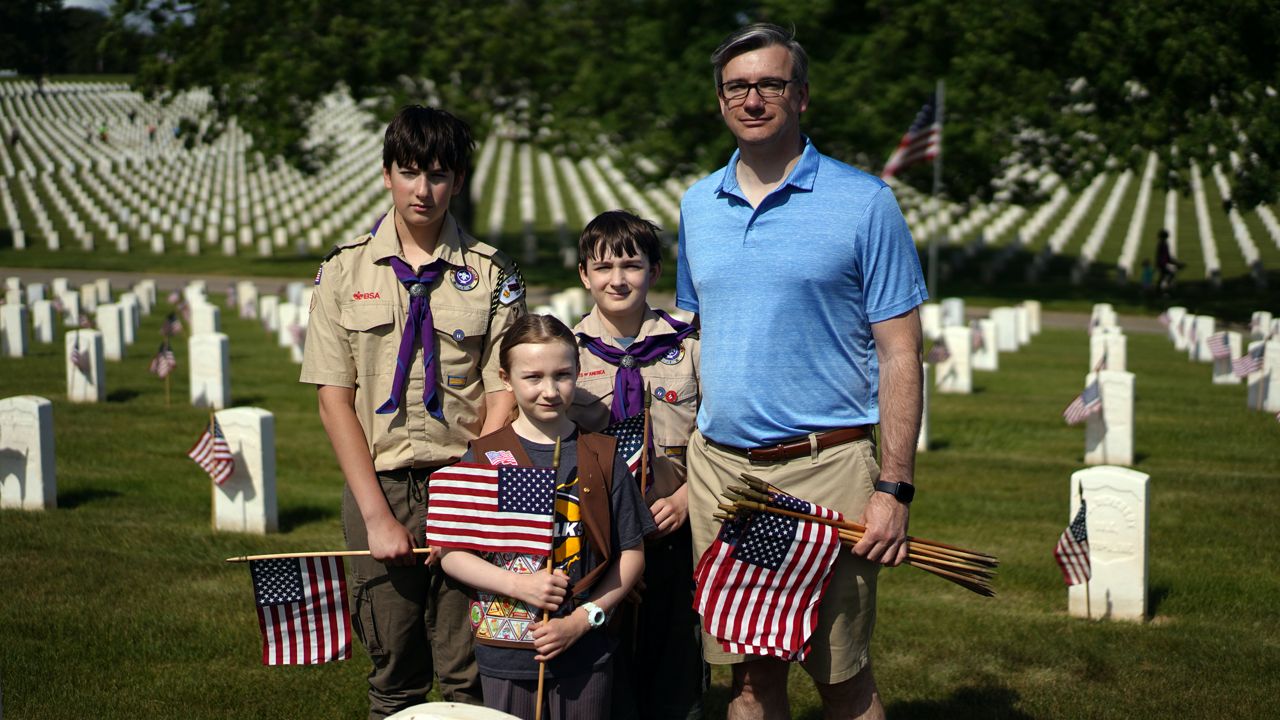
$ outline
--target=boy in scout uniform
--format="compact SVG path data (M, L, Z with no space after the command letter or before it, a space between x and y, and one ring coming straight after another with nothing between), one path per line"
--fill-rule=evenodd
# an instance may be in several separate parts
M471 703L482 701L470 633L467 592L412 550L425 545L424 526L429 473L462 457L471 439L502 427L515 405L499 378L498 350L509 325L525 312L522 281L513 263L499 251L466 235L448 211L451 199L461 191L473 144L468 125L447 112L419 106L403 107L385 131L382 178L394 204L367 235L332 249L317 274L300 381L318 386L320 416L346 480L343 504L344 531L349 549L370 550L372 556L352 558L353 625L374 663L369 678L370 718L380 718L424 701L436 673L444 700Z
M699 400L698 360L700 347L694 328L648 306L646 293L661 274L661 253L658 227L628 212L614 211L601 214L587 225L579 240L579 274L595 302L595 309L573 328L579 340L580 372L570 418L592 432L644 411L644 393L651 393L652 479L639 479L658 530L646 542L646 568L642 584L643 602L622 609L635 615L622 621L622 645L615 656L613 718L700 718L704 671L701 657L699 620L692 608L692 545L687 519L684 452L693 428Z

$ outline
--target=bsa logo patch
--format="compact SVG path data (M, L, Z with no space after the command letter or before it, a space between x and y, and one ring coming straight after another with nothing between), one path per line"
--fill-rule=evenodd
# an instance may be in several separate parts
M675 365L681 362L685 356L685 350L682 342L679 346L675 347L670 350L660 358L660 362L667 365Z
M475 288L478 283L478 275L474 268L467 266L464 268L457 268L452 271L452 282L455 288L461 291L469 291Z
M525 289L523 282L519 274L515 273L508 277L502 286L499 298L500 302L504 305L509 305L520 298L524 295Z
M353 293L353 300L367 300L380 299L380 293L375 291L373 292L363 292L357 291Z

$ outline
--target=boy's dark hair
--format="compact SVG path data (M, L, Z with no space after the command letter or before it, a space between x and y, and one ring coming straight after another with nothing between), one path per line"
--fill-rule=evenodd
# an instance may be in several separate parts
M640 255L647 257L651 265L655 266L661 263L660 229L657 225L623 209L603 212L587 224L580 236L578 245L579 265L584 269L589 261L605 256L606 249L615 256Z
M419 105L409 105L400 109L385 131L383 153L383 169L390 170L394 162L403 168L414 167L424 171L438 161L442 168L461 175L467 172L474 141L467 123L446 111Z
M552 315L527 314L517 319L506 332L499 351L500 367L507 373L511 372L510 352L514 347L524 344L549 344L559 341L571 348L575 363L577 363L577 338L565 324Z

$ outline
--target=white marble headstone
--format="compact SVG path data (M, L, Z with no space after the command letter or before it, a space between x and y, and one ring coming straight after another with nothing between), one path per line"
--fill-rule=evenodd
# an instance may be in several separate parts
M305 286L302 282L289 282L286 288L286 294L287 302L296 305L303 303L301 299Z
M971 341L971 332L967 326L951 326L943 329L943 340L946 344L949 354L947 358L937 363L937 374L936 385L938 392L946 394L970 394L972 390Z
M7 304L0 307L0 315L2 319L0 326L4 335L5 354L9 357L19 358L27 356L29 337L27 326L28 322L28 312L26 307L20 304Z
M112 303L98 305L95 315L95 325L102 334L104 346L104 353L107 360L119 361L125 357L124 313L120 305Z
M82 329L68 332L65 337L64 360L68 393L68 399L72 402L102 402L106 400L105 379L104 346L102 333L96 330ZM72 363L73 349L77 349L82 356L83 369Z
M274 532L278 529L276 489L276 470L274 418L269 411L252 407L237 407L216 412L216 417L235 459L234 473L220 486L214 486L215 507L214 512L216 530L262 534Z
M1251 317L1249 340L1264 340L1266 336L1270 331L1273 320L1272 313L1267 311L1254 311Z
M939 305L935 303L925 303L920 306L920 317L923 335L926 340L936 340L941 337L942 325L941 309Z
M1088 584L1081 583L1069 587L1069 613L1073 616L1100 619L1143 621L1147 618L1148 588L1148 535L1150 492L1149 475L1126 468L1103 465L1073 472L1070 489L1071 497L1069 518L1076 517L1082 492L1086 505L1086 523L1090 555L1091 576Z
M1185 307L1175 306L1167 309L1166 314L1169 324L1167 329L1169 338L1174 344L1175 350L1186 350L1186 339L1184 329L1184 320L1187 315L1187 311Z
M995 323L989 319L981 319L971 322L971 331L977 334L982 339L972 354L972 366L974 370L995 371L999 370L999 352L997 346Z
M189 395L191 404L196 407L226 408L230 403L229 339L225 334L219 333L190 335L188 346L188 352L190 368L190 388Z
M1135 378L1134 373L1104 370L1098 373L1090 373L1086 378L1086 386L1097 378L1099 382L1102 406L1101 411L1090 416L1086 422L1085 463L1091 465L1132 465L1134 440L1134 396Z
M1108 303L1098 303L1093 306L1091 314L1090 325L1091 330L1117 326L1117 317L1112 305Z
M1014 307L1015 330L1019 347L1029 344L1031 337L1029 313L1025 305L1019 305Z
M255 316L258 309L259 298L257 288L254 283L247 281L241 281L237 283L237 301L239 318L246 318Z
M112 302L112 293L111 282L109 278L99 278L94 281L94 286L96 290L98 303L101 304Z
M130 291L121 294L117 303L122 310L124 338L126 345L134 345L140 325L141 315L138 298Z
M1226 338L1229 350L1229 356L1224 358L1214 358L1213 363L1213 373L1212 378L1213 384L1222 385L1233 385L1242 383L1242 378L1236 376L1233 371L1232 361L1242 355L1242 338L1241 333L1234 331L1226 331Z
M929 401L931 390L932 367L928 362L922 364L923 374L922 397L922 408L920 430L917 442L917 452L924 452L928 450L930 441L929 424Z
M68 279L64 277L55 277L51 282L52 293L54 297L59 297L67 293L70 287Z
M209 334L221 332L220 321L220 309L211 303L202 302L191 305L191 314L192 334Z
M1215 331L1215 319L1211 316L1195 316L1193 329L1195 342L1188 345L1188 355L1190 361L1205 363L1213 363L1213 358L1208 346L1208 339Z
M941 305L941 322L943 327L966 325L965 316L965 303L962 298L950 297L942 300Z
M29 306L34 305L35 302L46 299L46 286L42 283L32 283L26 287L26 304Z
M285 302L278 305L277 310L277 344L281 347L287 348L293 345L291 326L299 325L299 307L291 302Z
M53 406L49 399L30 395L24 395L0 399L0 507L27 510L51 509L56 507L56 487L53 418Z
M991 310L990 318L995 324L996 344L998 352L1013 352L1019 349L1016 320L1016 313L1012 307L998 307Z
M37 300L33 306L32 320L35 342L47 344L53 343L56 319L52 301L48 300Z
M1034 300L1028 300L1021 303L1027 310L1028 323L1030 334L1033 336L1040 334L1041 330L1041 302Z
M78 326L80 321L82 311L79 294L72 292L61 296L64 310L64 322L69 325Z
M279 297L275 295L264 295L259 297L258 317L267 331L272 332L278 331L278 315Z
M1119 329L1113 327L1090 335L1090 354L1089 367L1090 371L1096 368L1117 371L1127 371L1127 338Z
M82 312L93 313L96 309L98 305L98 297L97 288L92 284L86 284L80 286L79 290L80 304Z
M1264 370L1261 382L1261 399L1262 409L1267 412L1280 412L1280 336L1265 343L1264 354Z

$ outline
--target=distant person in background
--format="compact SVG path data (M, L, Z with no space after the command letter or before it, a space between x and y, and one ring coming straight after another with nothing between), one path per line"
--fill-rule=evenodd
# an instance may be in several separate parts
M1157 287L1160 292L1166 294L1172 289L1176 279L1176 272L1186 265L1180 262L1172 255L1169 244L1169 232L1162 228L1158 233L1158 241L1156 251L1155 263L1159 276Z
M1140 271L1140 286L1144 296L1151 290L1154 277L1154 269L1149 259L1143 259Z

